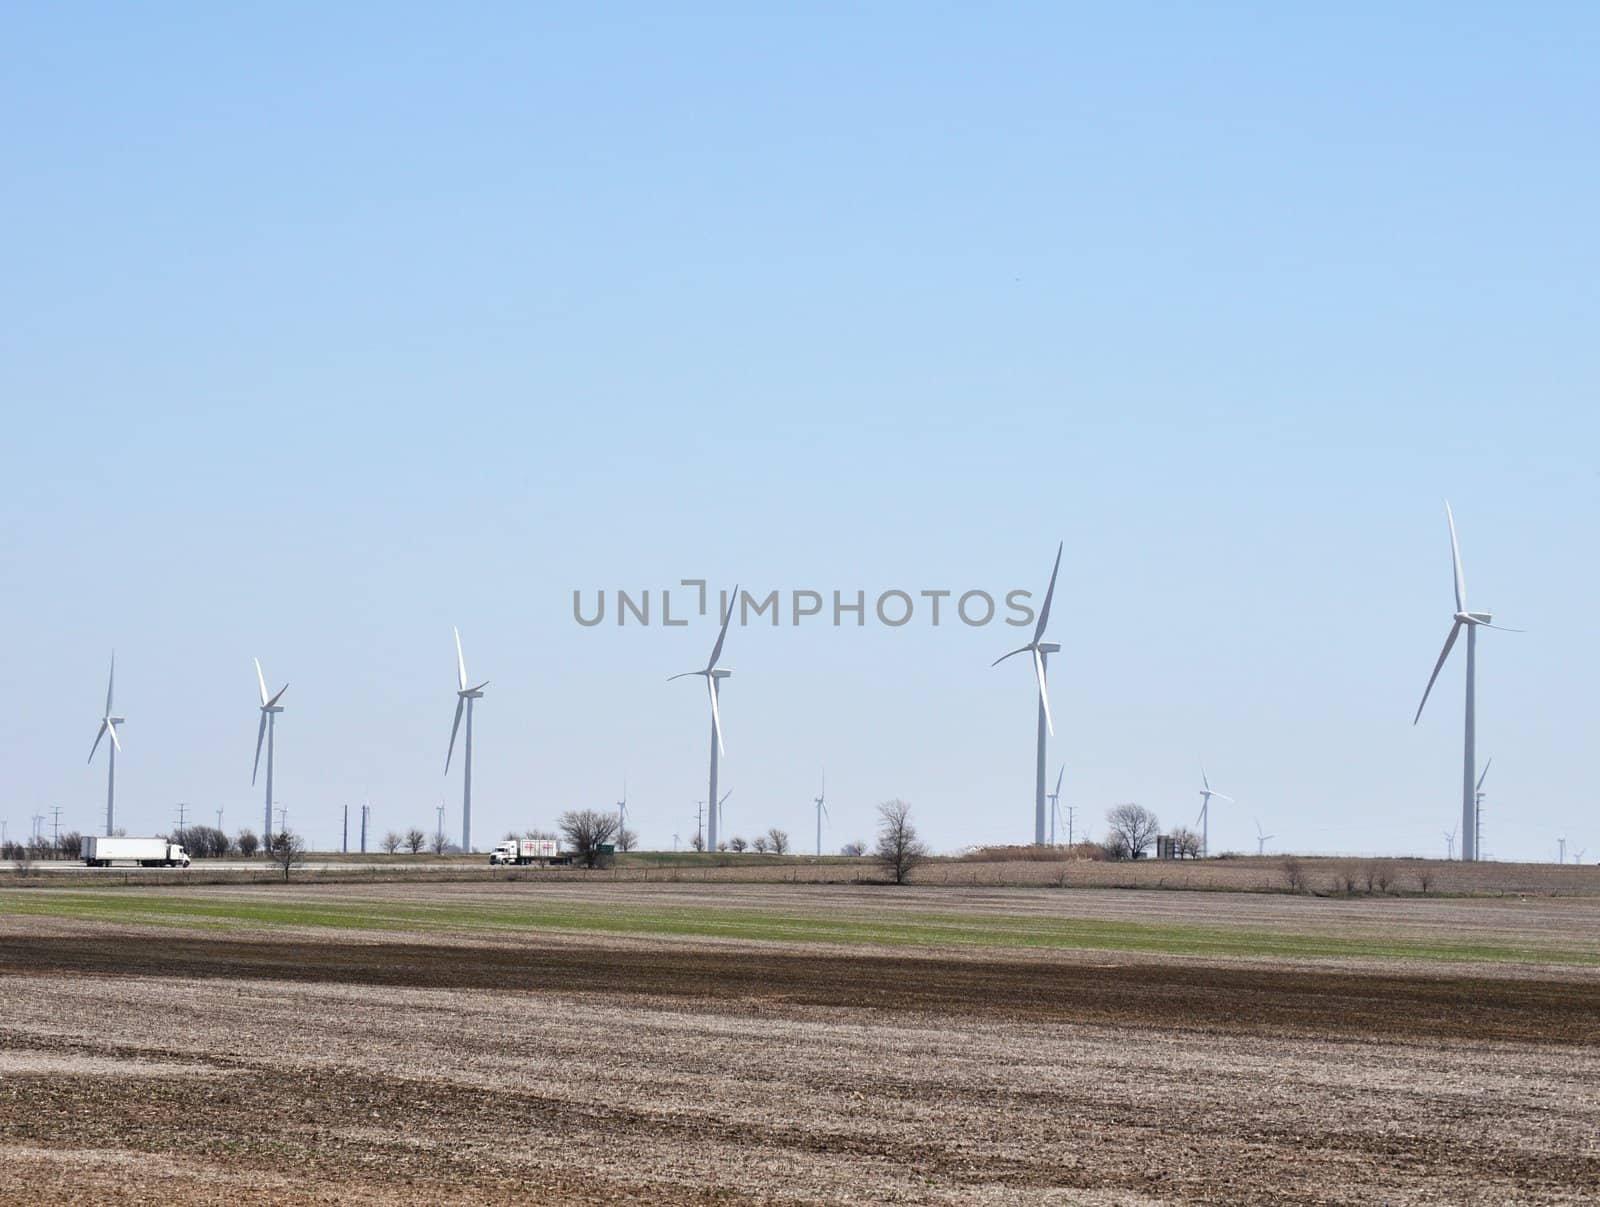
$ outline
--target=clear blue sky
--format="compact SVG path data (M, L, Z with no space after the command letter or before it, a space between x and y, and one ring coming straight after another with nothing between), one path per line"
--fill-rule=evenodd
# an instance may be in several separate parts
M178 800L256 826L254 656L290 687L280 728L278 797L317 846L337 842L339 805L371 795L378 827L458 823L460 779L440 774L453 704L452 623L489 691L477 714L476 838L617 798L624 776L646 844L687 840L704 786L706 711L698 681L664 681L703 662L711 629L580 629L570 618L572 589L661 588L689 576L765 589L1042 588L1057 540L1065 540L1052 672L1066 799L1094 821L1125 799L1192 823L1201 761L1239 804L1214 811L1212 847L1253 849L1257 817L1282 849L1438 853L1458 811L1462 665L1448 668L1419 728L1410 719L1452 612L1442 497L1456 505L1472 603L1529 632L1480 641L1480 750L1494 758L1483 847L1495 857L1553 858L1558 835L1600 854L1593 776L1600 330L1600 15L1589 5L942 7L470 6L29 6L0 18L1 397L0 586L3 803L13 834L58 802L66 824L92 830L103 806L104 766L85 766L114 647L126 730L118 797L130 833L167 828ZM937 847L1031 837L1033 691L1021 659L990 669L1016 632L914 623L902 629L750 628L728 638L727 829L809 831L819 766L828 767L832 846L870 833L875 802L903 795Z

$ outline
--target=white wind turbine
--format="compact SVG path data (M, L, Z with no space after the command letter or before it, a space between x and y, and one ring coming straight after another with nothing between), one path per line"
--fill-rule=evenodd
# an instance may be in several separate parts
M116 726L126 723L124 717L113 714L113 699L115 656L113 652L110 665L104 713L87 761L91 763L102 737L110 736L108 750L108 779L105 836L110 837L114 831L115 797L115 759L120 747Z
M1475 763L1475 658L1476 632L1479 627L1503 628L1492 624L1492 613L1467 611L1466 593L1453 514L1447 500L1445 504L1450 535L1456 609L1451 628L1418 707L1413 724L1417 724L1432 688L1462 629L1467 631L1466 673L1461 840L1463 862L1478 859L1475 789L1477 777Z
M816 809L816 855L820 858L821 852L823 818L828 816L825 804L825 770L822 775L821 786L818 797L814 798L814 802Z
M1457 827L1453 827L1450 831L1442 832L1447 842L1447 860L1454 860L1454 850L1457 833Z
M466 725L464 759L462 852L471 852L471 818L473 702L483 696L483 689L489 685L487 680L469 688L458 628L453 629L458 661L458 682L457 701L444 773L448 775L454 744L465 711Z
M1052 846L1056 845L1056 827L1059 814L1059 800L1062 781L1064 777L1064 763L1060 769L1055 790L1049 794L1050 810L1050 842Z
M740 596L737 584L728 603L718 636L707 664L703 669L670 676L669 681L698 674L706 679L711 712L712 731L711 736L706 850L713 851L717 849L720 807L717 789L719 755L725 757L720 720L719 698L720 682L732 675L732 670L718 667L734 606Z
M992 666L1020 653L1032 653L1039 698L1037 730L1035 793L1035 845L1044 845L1046 826L1046 760L1047 736L1053 736L1053 721L1050 713L1047 689L1047 659L1049 654L1060 651L1060 644L1041 640L1047 625L1064 543L1060 542L1044 600L1031 642L996 659Z
M1208 842L1208 817L1210 800L1214 797L1230 802L1235 803L1231 797L1211 789L1203 766L1202 775L1203 787L1200 793L1202 797L1202 808L1198 820L1202 827L1202 857L1209 855Z
M1255 823L1258 834L1258 856L1264 855L1264 843L1272 839L1276 836L1263 833L1258 818Z
M288 686L287 682L275 695L269 696L261 665L257 657L254 662L257 673L260 696L260 718L252 777L252 787L256 783L260 765L263 739L266 745L267 755L265 790L265 818L263 830L263 843L270 851L272 839L275 716L284 710L279 703Z
M625 777L622 797L617 803L619 817L617 837L618 849L623 849L621 845L622 836L625 829L628 814L627 799L627 785Z
M731 788L718 800L715 811L716 821L716 828L722 829L724 818L724 811L723 807L726 801L731 795Z

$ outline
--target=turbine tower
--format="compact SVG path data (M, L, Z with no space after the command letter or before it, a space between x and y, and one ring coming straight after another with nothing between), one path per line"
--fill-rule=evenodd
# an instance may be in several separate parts
M448 775L456 737L465 711L466 725L464 759L462 852L471 853L472 729L473 702L483 696L483 689L488 686L489 680L469 688L458 628L453 629L458 660L458 682L457 701L444 773Z
M1258 818L1255 823L1258 833L1258 856L1264 855L1264 843L1270 840L1276 836L1263 833Z
M813 799L816 807L816 854L820 859L821 851L823 818L827 815L825 804L825 770L822 775L821 788L818 797Z
M617 836L618 849L623 849L621 845L623 832L626 826L627 814L627 787L625 778L622 798L617 803L619 818Z
M105 834L108 838L114 831L115 801L115 758L120 749L120 742L115 727L125 723L125 718L113 714L113 697L115 657L113 652L110 664L104 714L87 762L91 763L102 738L109 735L110 741L108 748L108 778Z
M263 842L267 849L271 850L272 832L274 769L274 743L275 717L284 710L279 703L288 686L287 682L276 695L269 696L259 658L254 660L257 673L261 704L258 708L261 712L252 778L252 787L256 782L260 766L262 746L265 739L267 754L265 792L265 818L263 830Z
M723 828L724 812L723 807L726 801L731 794L731 788L718 800L715 812L716 818L716 824L719 829Z
M1064 763L1060 769L1055 790L1049 794L1050 808L1050 845L1056 846L1056 826L1059 814L1059 800L1062 780L1064 776Z
M1210 789L1209 781L1202 766L1202 775L1203 787L1200 793L1202 797L1202 809L1199 816L1198 821L1202 828L1202 842L1201 853L1203 858L1208 855L1208 823L1209 803L1211 798L1216 797L1234 803L1233 798Z
M706 851L715 851L717 847L720 807L717 789L719 755L725 756L720 721L719 696L720 682L732 674L732 670L718 667L734 606L739 597L739 589L736 585L725 612L719 633L707 664L703 669L682 673L669 677L668 682L695 674L706 678L711 714L712 730L711 734Z
M1060 651L1060 644L1041 640L1047 625L1064 543L1058 543L1058 550L1045 597L1031 642L996 659L992 666L1020 653L1032 653L1039 697L1035 778L1035 845L1044 845L1046 826L1046 760L1047 736L1053 736L1053 722L1050 714L1047 690L1047 659L1049 654Z
M1413 724L1417 724L1432 688L1462 629L1467 633L1461 839L1462 861L1472 861L1478 858L1475 793L1477 777L1475 762L1475 656L1476 632L1479 627L1503 628L1492 624L1492 613L1467 610L1465 587L1453 514L1447 500L1445 506L1450 535L1456 609L1450 630L1418 707Z

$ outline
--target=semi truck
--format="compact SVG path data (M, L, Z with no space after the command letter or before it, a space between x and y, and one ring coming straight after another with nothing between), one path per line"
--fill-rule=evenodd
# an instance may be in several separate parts
M80 857L88 867L106 867L115 862L136 864L142 867L189 867L190 859L183 846L159 837L140 838L85 836L81 839Z
M558 841L550 839L506 839L492 849L489 856L490 865L508 864L523 865L536 863L545 864L564 864L570 862L570 856L562 854Z

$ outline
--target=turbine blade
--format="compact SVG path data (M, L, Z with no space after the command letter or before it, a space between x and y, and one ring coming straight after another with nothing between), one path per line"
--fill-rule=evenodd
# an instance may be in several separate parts
M1233 798L1225 794L1213 791L1210 796L1222 799L1231 803L1236 803Z
M1483 771L1478 780L1476 786L1476 791L1481 791L1489 769L1492 764L1492 757L1485 764Z
M1030 644L1019 648L1008 653L1002 656L991 663L992 667L997 665L1015 655L1027 652L1035 648Z
M1438 660L1431 675L1414 719L1414 725L1417 723L1430 692L1456 640L1463 622L1458 621L1453 624Z
M455 741L465 706L465 698L458 695L458 699L456 707L445 768L446 776L449 770Z
M1457 612L1466 611L1464 577L1460 560L1456 528L1454 524L1453 515L1447 499L1445 503L1450 534L1456 608Z
M105 716L111 715L113 708L113 696L115 665L115 656L114 652L111 658L105 709Z
M465 669L461 641L458 628L453 628L458 659L458 672L459 690L467 690L467 677Z
M1204 789L1209 793L1209 781L1204 768L1202 766L1202 778Z
M85 762L92 762L94 756L102 739L106 733L109 727L108 723L103 719L92 746L90 754Z
M710 671L716 667L722 652L727 632L734 608L737 602L739 589L736 583L733 593L730 597L728 607L724 616L717 640L713 648L706 670Z
M276 706L286 692L289 686L287 683L269 700L264 700L265 707L272 707Z
M723 740L715 676L706 673L706 678L712 714L713 723L716 735L719 754L725 758L725 748Z
M1061 784L1064 777L1064 764L1063 764L1058 774L1058 779L1055 788L1055 795L1059 797L1061 786Z
M252 787L256 782L262 747L264 742L268 721L268 714L263 707L258 728L258 739L255 754L255 762L252 775Z
M1042 638L1047 625L1064 545L1064 541L1058 544L1058 550L1053 567L1045 599L1042 605L1034 636L1034 643L1039 642Z
M719 803L719 809L731 795L732 789L729 789L721 798L718 803Z
M704 671L696 671L679 673L669 677L667 683L680 678L704 674Z
M480 692L489 685L490 681L484 681L469 690L475 692Z
M1041 704L1044 711L1049 735L1053 737L1053 721L1050 709L1047 690L1045 667L1043 657L1036 646L1033 651L1036 674Z
M258 678L261 703L264 707L269 704L268 692L265 684L264 675L258 658L255 658L254 663Z
M107 733L111 740L113 747L120 753L121 751L120 742L118 738L114 724L108 719L106 723Z

